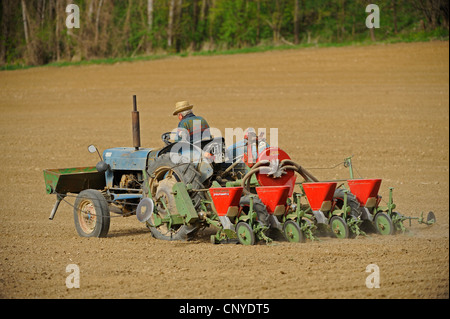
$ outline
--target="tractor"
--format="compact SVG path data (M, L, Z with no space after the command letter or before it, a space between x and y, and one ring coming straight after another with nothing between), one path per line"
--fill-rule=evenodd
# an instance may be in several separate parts
M213 223L218 226L219 216L213 221L208 217L214 208L212 198L214 193L208 194L208 188L227 186L245 175L245 169L240 162L228 163L224 160L225 152L223 137L204 140L195 145L185 141L174 143L170 141L170 131L161 135L164 146L159 148L142 148L140 144L140 127L136 96L133 96L132 126L133 140L133 147L117 147L104 150L102 155L93 144L88 147L89 152L98 154L100 160L96 166L43 170L47 194L56 194L56 202L48 219L53 220L61 201L68 202L65 197L76 196L73 208L75 227L81 237L106 237L109 230L111 213L126 217L136 215L139 220L145 223L155 238L166 240L186 240L192 238L197 230ZM258 198L243 196L239 198L238 207L240 217L236 219L236 223L246 221L236 226L245 230L243 224L253 225L260 238L266 238L259 229L267 228L267 213L264 206Z
M378 232L386 235L405 230L403 220L419 219L419 223L430 225L437 220L431 211L426 218L405 217L396 212L391 190L387 207L381 207L378 192L381 180L353 179L351 157L344 161L350 168L351 179L344 181L349 187L337 187L338 181L320 181L304 168L295 162L281 148L269 146L262 136L257 136L250 129L244 139L226 148L224 139L212 137L195 143L186 141L172 142L170 131L161 135L164 146L157 148L141 148L140 127L136 96L133 96L132 127L133 147L117 147L104 150L101 154L93 144L88 147L89 152L98 154L100 161L94 166L43 170L47 194L56 194L56 202L48 218L52 221L62 200L72 205L75 227L80 237L107 237L110 225L111 213L126 217L135 215L137 219L148 227L153 237L162 240L190 240L202 228L213 226L218 230L211 238L211 243L238 242L245 245L253 245L258 241L273 242L274 233L280 232L286 240L293 242L317 239L317 229L326 228L334 236L340 238L354 237L365 233L360 226L366 222L371 223ZM70 196L76 197L73 205L65 199ZM303 178L303 182L297 182L297 174ZM301 192L294 192L297 185Z

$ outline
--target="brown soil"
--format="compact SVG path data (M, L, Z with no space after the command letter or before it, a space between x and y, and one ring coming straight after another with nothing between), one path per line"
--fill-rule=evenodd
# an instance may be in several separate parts
M295 50L226 56L175 58L154 61L64 68L46 67L0 73L0 172L2 179L0 194L0 297L5 298L449 298L449 42L424 43ZM280 146L306 168L330 167L352 154L359 175L383 178L381 194L387 199L388 187L393 186L398 211L412 217L433 209L439 222L431 227L413 223L408 234L385 237L374 235L345 240L324 237L321 241L296 244L281 242L271 246L212 245L206 232L193 242L166 242L153 239L147 229L133 217L112 219L108 239L80 238L75 231L71 207L63 202L53 222L47 219L56 198L45 194L42 169L95 165L97 157L86 150L92 142L100 149L119 146L131 146L131 111L133 93L138 95L143 147L160 147L160 135L176 126L177 120L170 114L176 101L187 99L195 104L195 111L223 132L226 127L278 128ZM380 289L366 288L366 266L373 263L380 267ZM79 289L66 289L67 264L78 264L81 276ZM333 170L310 170L321 179L347 178L347 168L339 167Z

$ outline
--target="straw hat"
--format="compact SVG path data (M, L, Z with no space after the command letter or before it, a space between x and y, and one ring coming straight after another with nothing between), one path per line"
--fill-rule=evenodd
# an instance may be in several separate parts
M179 101L181 102L177 102L175 106L176 107L174 113L173 111L173 115L177 115L179 113L187 110L191 110L193 107L194 106L187 101Z

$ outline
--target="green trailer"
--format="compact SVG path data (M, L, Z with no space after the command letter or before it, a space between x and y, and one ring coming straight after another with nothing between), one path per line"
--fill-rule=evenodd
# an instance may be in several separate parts
M61 201L66 197L68 193L78 194L84 190L90 189L103 190L106 185L104 172L98 172L95 166L90 166L88 167L67 168L59 169L47 169L43 171L46 190L46 194L55 194L57 197L56 202L49 217L51 221L54 217Z

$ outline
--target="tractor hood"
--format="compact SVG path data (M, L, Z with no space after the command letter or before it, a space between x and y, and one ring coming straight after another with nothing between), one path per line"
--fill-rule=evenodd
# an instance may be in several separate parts
M118 147L104 150L103 155L103 160L108 164L112 170L136 170L141 171L146 169L148 154L154 149L150 148L141 148L137 150L132 147Z

